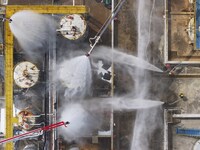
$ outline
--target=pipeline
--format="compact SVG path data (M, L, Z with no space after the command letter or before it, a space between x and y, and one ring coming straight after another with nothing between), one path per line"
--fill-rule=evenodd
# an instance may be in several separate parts
M13 141L14 139L18 139L26 137L28 137L33 134L42 132L43 131L47 131L51 130L55 128L57 128L61 126L63 126L68 127L66 126L70 123L68 121L66 122L62 121L60 122L46 126L36 129L32 130L22 134L18 135L8 138L5 139L0 141L0 144L4 144L4 143Z
M111 22L115 17L119 11L126 0L121 0L116 6L111 14L107 19L104 24L99 31L95 36L95 37L89 39L91 49L90 49L86 55L86 56L90 56L90 55L92 52L94 48L99 41L102 35L110 24ZM92 40L95 40L94 44L92 44Z

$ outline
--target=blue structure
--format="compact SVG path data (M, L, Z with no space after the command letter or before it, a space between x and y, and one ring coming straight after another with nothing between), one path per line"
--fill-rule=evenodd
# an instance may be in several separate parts
M196 32L196 35L195 40L196 38L195 43L195 49L200 50L200 0L196 0L196 11L195 15L196 13L195 18L196 22L195 27L196 31L195 29Z
M176 128L176 134L178 134L188 136L196 137L200 137L200 129L194 129L180 128Z

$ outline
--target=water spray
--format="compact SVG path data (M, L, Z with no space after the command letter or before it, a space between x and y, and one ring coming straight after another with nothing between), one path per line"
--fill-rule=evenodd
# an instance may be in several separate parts
M87 52L89 53L86 53L86 56L89 57L97 43L98 43L102 35L110 24L111 22L116 16L119 11L126 0L121 0L116 6L111 14L107 19L99 31L95 36L95 37L89 39L91 49ZM92 40L95 40L94 44L92 44Z

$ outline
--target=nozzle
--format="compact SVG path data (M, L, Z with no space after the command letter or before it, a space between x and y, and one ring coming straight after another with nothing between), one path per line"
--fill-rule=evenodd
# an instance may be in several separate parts
M88 53L84 54L88 57L91 55Z
M2 18L3 23L5 21L9 21L10 24L13 20L10 18Z
M66 125L71 123L68 121L64 123L66 124Z

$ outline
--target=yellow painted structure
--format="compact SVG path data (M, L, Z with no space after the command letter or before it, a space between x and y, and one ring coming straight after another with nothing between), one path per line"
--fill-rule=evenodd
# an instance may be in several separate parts
M8 22L6 22L5 31L6 29L5 44L5 98L6 116L6 138L12 137L13 135L13 119L12 121L13 115L13 36L11 32L10 31ZM13 143L6 143L6 150L10 150L15 148L13 148Z
M87 13L88 11L87 7L83 5L70 6L64 5L9 5L7 6L6 7L6 17L10 17L15 13L22 10L30 10L34 11L38 13L49 14L80 14Z
M13 35L10 30L8 21L6 21L5 26L5 92L6 120L6 138L14 137L13 136L13 123L17 122L16 118L14 117L13 116ZM88 10L86 6L80 5L73 6L57 5L7 5L6 8L5 12L6 18L9 18L15 13L22 10L30 10L34 11L38 13L49 14L81 14L88 13ZM6 145L5 149L8 150L12 150L14 149L13 144L13 142L7 142Z

